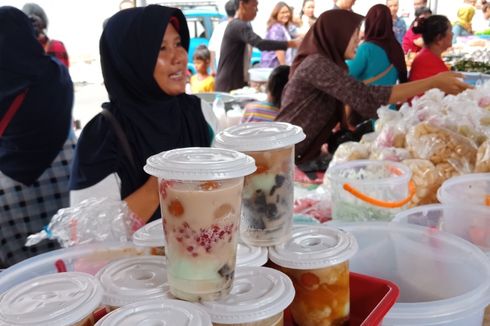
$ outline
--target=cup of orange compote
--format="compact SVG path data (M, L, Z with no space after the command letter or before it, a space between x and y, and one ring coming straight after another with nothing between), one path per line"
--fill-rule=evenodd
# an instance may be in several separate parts
M358 248L357 242L353 235L340 229L324 226L298 226L293 229L292 235L289 240L282 244L269 248L269 257L272 262L279 266L280 270L290 277L295 288L296 294L290 308L294 321L300 326L342 325L348 322L350 309L349 300L349 259L354 255Z

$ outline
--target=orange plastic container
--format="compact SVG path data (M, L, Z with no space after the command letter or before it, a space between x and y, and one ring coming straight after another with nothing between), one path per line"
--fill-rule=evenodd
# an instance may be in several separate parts
M380 325L384 317L395 303L399 295L399 288L393 283L386 280L356 273L350 272L350 313L349 326L375 326ZM295 326L288 309L285 312L285 321L284 326Z

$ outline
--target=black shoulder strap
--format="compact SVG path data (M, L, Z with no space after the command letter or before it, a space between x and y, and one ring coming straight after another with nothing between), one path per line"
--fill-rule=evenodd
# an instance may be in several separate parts
M136 166L132 151L130 145L124 132L118 121L115 118L110 111L104 108L103 107L101 114L109 121L113 128L114 133L115 132L120 144L122 147L125 155L129 160L132 167L136 169Z

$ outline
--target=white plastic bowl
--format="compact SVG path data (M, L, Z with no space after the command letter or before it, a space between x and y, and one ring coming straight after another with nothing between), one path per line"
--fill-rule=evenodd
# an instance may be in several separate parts
M383 325L412 325L481 326L485 307L490 303L489 293L490 283L490 261L486 255L474 245L453 235L424 227L394 223L370 222L372 223L344 223L341 227L345 230L354 234L359 244L359 250L350 260L350 271L389 280L397 284L400 290L400 297L383 320Z

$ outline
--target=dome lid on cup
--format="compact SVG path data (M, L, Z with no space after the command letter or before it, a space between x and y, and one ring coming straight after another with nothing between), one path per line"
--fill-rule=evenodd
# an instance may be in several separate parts
M228 179L246 176L253 173L256 169L254 159L247 155L233 150L214 148L190 147L171 150L154 155L147 159L144 169L148 174L165 179L197 181L216 180Z
M162 219L158 219L145 225L136 231L133 235L133 242L136 246L143 247L164 247L165 243L164 231L163 230Z
M157 300L148 300L128 305L118 309L107 315L97 323L97 326L124 326L147 325L161 325L184 326L212 326L211 320L208 314L199 305L184 301L167 299L159 299Z
M283 122L261 122L259 123L247 123L234 126L226 129L218 134L215 139L215 146L221 148L227 148L239 151L257 151L277 149L296 144L305 139L305 135L301 127Z
M263 266L267 262L268 258L268 251L266 247L259 247L251 246L239 241L237 249L237 257L236 266Z
M160 256L142 256L140 257L131 257L118 260L108 265L99 271L96 275L100 282L104 291L103 303L115 307L121 307L133 303L150 299L164 298L168 288L166 274L166 267L165 258Z
M349 260L356 252L358 248L357 242L352 234L337 228L322 226L295 226L293 230L291 237L284 243L269 248L269 259L280 266L295 269L315 269L329 267Z
M202 302L201 305L209 314L213 323L226 324L232 324L253 323L276 315L283 311L293 301L295 293L294 287L288 276L281 272L270 268L262 267L237 267L232 290L228 296L220 300Z
M0 296L0 325L18 326L23 325L49 326L58 325L73 325L91 315L101 304L103 292L98 280L90 274L75 272L67 272L40 276L29 280L15 286Z

